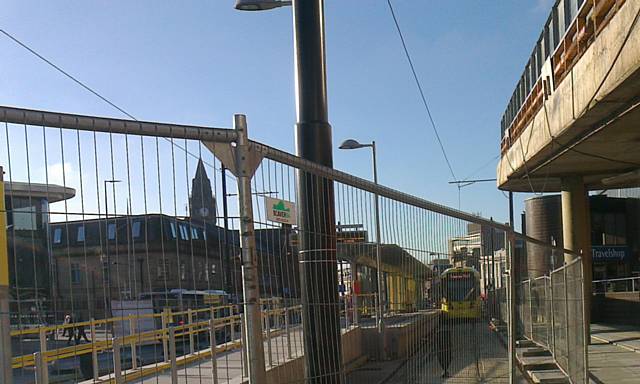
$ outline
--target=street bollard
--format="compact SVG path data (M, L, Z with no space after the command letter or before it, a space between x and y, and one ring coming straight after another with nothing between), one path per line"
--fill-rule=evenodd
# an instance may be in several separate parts
M115 383L118 384L122 383L121 366L121 358L120 343L120 339L116 337L112 339L113 356L114 372Z
M39 330L39 335L40 355L43 362L47 361L46 360L47 344L47 331L45 327L41 327ZM45 362L41 373L42 377L41 383L48 383L49 381L48 367Z
M217 369L217 343L215 335L215 318L211 318L209 322L210 332L210 338L211 356L212 372L211 370L213 384L218 384Z
M131 357L132 365L132 369L136 369L138 368L137 359L137 350L135 337L137 326L136 319L132 317L129 319L130 323L130 331L129 333L131 337L130 341Z
M288 307L284 309L285 316L284 320L285 324L285 329L287 345L287 355L288 359L292 359L291 338L290 331L289 316L289 312Z
M98 355L96 345L97 340L96 339L96 330L95 319L91 318L90 323L90 333L92 345L92 362L93 380L98 382L99 376Z
M173 326L169 328L169 335L168 339L169 349L170 371L171 375L171 384L178 384L177 360L176 353L175 334L175 330Z

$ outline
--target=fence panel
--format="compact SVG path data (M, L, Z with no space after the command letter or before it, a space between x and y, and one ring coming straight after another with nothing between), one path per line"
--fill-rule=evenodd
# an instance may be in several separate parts
M550 314L548 306L551 302L547 294L549 290L549 278L544 276L531 281L531 306L531 317L532 339L543 346L549 348L549 340Z
M216 346L216 351L230 351L217 357L217 382L227 382L246 373L246 359L240 351L243 308L238 203L227 195L237 193L235 178L223 175L221 164L198 139L213 138L227 142L233 137L224 130L23 111L19 114L4 109L0 138L0 164L4 171L4 197L7 228L10 287L10 324L13 378L20 383L42 382L93 382L117 376L126 382L158 374L187 377L185 367L191 359L209 363L196 368L203 378L212 376L211 345ZM294 300L264 309L274 319L287 309L292 327L299 323L299 309ZM258 254L271 261L279 250L265 247ZM169 363L171 353L177 354L173 365Z
M566 369L573 383L587 383L589 378L585 375L587 361L585 358L585 350L586 348L585 339L584 312L582 264L580 259L565 267L566 271L567 303L568 323L567 342L569 352L568 359L568 366Z
M554 322L553 326L554 338L555 341L553 347L554 358L564 370L568 365L568 321L566 287L566 280L563 268L551 272L551 277L553 300L553 316Z
M355 370L364 359L404 361L394 379L409 383L439 382L444 371L455 380L475 382L479 379L494 380L507 380L509 374L507 352L498 335L481 322L489 320L489 310L484 313L480 295L480 259L471 247L480 248L479 238L468 235L468 221L429 210L403 201L354 186L349 180L325 177L313 168L293 161L285 163L266 157L257 169L253 180L255 228L284 228L290 224L279 223L287 221L273 211L300 210L290 226L293 252L298 255L303 273L295 288L301 291L304 322L301 333L306 355L311 349L316 354L304 356L307 370L296 375L274 372L276 382L309 382L327 382L337 377L357 383L364 371ZM336 251L333 256L316 245L327 243L316 237L320 231L305 230L304 224L310 220L301 202L300 180L306 180L312 186L326 186L328 181L332 181L335 199L335 233L326 235ZM442 263L467 267L452 270L456 279L445 280L435 271ZM311 201L328 211L326 195L321 194ZM304 264L317 265L312 271L305 270ZM340 339L336 342L335 333L339 332Z
M453 381L507 381L512 371L504 328L487 326L494 312L508 322L509 296L503 276L492 276L498 307L486 311L479 270L483 270L506 271L515 252L521 252L504 225L417 198L296 157L248 140L243 116L235 116L235 131L130 121L5 109L0 163L5 169L11 283L11 329L14 375L22 382L43 381L76 382L101 380L210 382L333 382L356 381L363 370L355 369L368 360L395 360L401 363L395 379L407 382L441 382L443 374ZM495 249L503 251L487 257L481 235L489 229L498 234ZM523 310L532 337L531 306ZM522 297L530 302L530 287Z

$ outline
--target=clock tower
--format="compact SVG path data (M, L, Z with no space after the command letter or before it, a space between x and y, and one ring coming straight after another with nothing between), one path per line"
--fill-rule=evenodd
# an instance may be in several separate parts
M199 158L195 175L192 181L192 187L190 201L190 210L191 220L195 222L208 223L213 223L215 226L216 214L216 202L212 191L211 184L206 172L202 159Z

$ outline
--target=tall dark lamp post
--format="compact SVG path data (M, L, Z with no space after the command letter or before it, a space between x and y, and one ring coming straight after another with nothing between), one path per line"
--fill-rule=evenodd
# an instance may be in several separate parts
M342 381L340 374L342 364L339 308L334 195L333 182L299 170L297 179L298 205L299 254L303 310L303 330L305 357L305 375L309 383L338 383ZM293 8L296 103L297 122L295 131L297 156L329 167L333 167L331 127L328 122L325 51L324 46L324 0L295 0L291 1L261 0L236 0L236 10L267 10L291 4Z
M385 338L384 333L385 328L384 321L384 304L387 300L383 282L383 272L381 268L381 247L379 198L378 193L374 194L375 220L376 254L377 282L378 296L377 320L378 331L380 335L381 354L383 359L386 358L385 347L384 342ZM375 141L368 143L361 143L353 139L347 139L341 144L339 148L344 150L348 150L364 148L372 148L373 173L374 183L378 184L377 166L376 145Z

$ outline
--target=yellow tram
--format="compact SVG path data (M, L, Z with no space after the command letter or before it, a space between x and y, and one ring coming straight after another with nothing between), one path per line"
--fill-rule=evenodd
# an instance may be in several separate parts
M474 268L466 267L455 267L445 270L440 276L440 286L442 291L441 310L446 314L448 318L457 319L477 319L481 318L482 306L480 295L480 274Z

